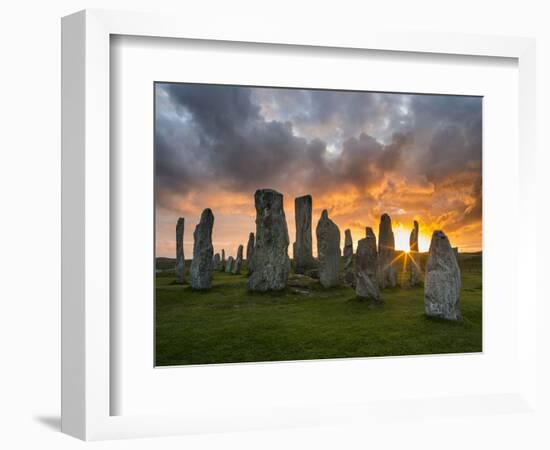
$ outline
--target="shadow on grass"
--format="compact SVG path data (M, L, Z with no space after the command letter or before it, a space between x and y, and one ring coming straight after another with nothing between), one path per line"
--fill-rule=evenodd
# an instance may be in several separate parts
M366 306L370 309L383 309L385 305L383 300L378 300L362 298L357 296L347 298L346 302L350 304L357 305L362 305Z
M427 321L440 324L447 326L461 326L465 325L463 319L457 320L451 320L445 319L438 317L429 316L423 313L422 317Z

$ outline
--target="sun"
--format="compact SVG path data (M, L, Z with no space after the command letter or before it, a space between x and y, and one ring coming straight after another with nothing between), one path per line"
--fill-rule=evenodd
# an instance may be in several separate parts
M410 235L411 230L408 230L401 224L393 229L395 242L395 249L398 250L403 251L408 253L410 249L409 245L409 241Z
M412 227L408 228L402 224L398 224L393 228L395 243L395 249L403 252L409 253L410 249L409 240ZM429 234L425 233L423 229L421 224L420 232L418 238L418 248L419 252L427 252L429 249L431 238Z

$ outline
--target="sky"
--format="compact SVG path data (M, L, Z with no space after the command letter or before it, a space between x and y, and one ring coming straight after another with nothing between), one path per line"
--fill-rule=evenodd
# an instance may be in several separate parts
M377 236L380 216L384 213L391 215L397 250L407 250L409 235L415 219L420 225L419 251L428 251L432 231L441 228L460 251L477 251L481 249L482 187L482 97L253 87L176 83L155 83L156 256L175 257L175 228L178 217L185 217L184 250L186 259L192 258L193 232L203 209L211 208L215 217L213 236L214 251L219 253L223 247L227 256L235 254L239 244L246 246L249 232L255 231L254 191L263 188L272 188L282 193L290 240L289 256L295 239L294 198L306 194L313 196L313 247L316 256L315 228L323 209L327 209L330 217L340 228L343 247L344 229L351 229L355 248L357 240L365 237L365 226L371 226Z

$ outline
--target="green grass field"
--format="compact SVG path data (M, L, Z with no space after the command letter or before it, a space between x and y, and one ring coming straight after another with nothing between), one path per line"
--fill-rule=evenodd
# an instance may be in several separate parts
M461 254L459 259L462 271L461 307L463 319L460 323L428 318L424 314L423 287L385 289L382 293L382 304L378 305L356 299L353 289L346 287L323 289L315 279L291 275L288 289L279 293L249 293L246 289L247 275L234 275L215 272L213 288L205 292L194 291L187 285L175 285L171 262L165 259L157 267L156 285L156 364L160 366L198 364L296 360L355 357L482 352L482 296L481 253Z

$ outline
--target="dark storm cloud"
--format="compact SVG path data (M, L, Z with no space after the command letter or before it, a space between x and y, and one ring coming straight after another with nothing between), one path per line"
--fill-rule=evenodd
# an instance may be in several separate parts
M311 178L325 174L326 156L326 144L318 139L309 140L295 135L291 122L267 121L259 114L259 107L252 102L251 88L171 84L158 87L160 96L164 96L175 115L157 114L156 141L157 170L159 177L159 190L173 190L180 193L203 187L215 181L231 191L254 190L260 185L280 186L289 181L298 173ZM168 197L159 195L160 201Z
M361 193L369 204L357 202L349 207L374 208L377 201L383 207L398 209L416 203L424 208L454 209L451 216L440 215L440 221L450 220L454 227L479 221L481 212L481 98L472 97L346 92L163 83L156 86L155 152L157 176L157 197L160 207L170 210L178 209L184 196L216 187L222 193L250 195L255 189L268 186L292 195L311 193L316 195L348 189ZM435 192L429 196L425 193L428 188ZM405 190L412 193L407 197L403 195Z

